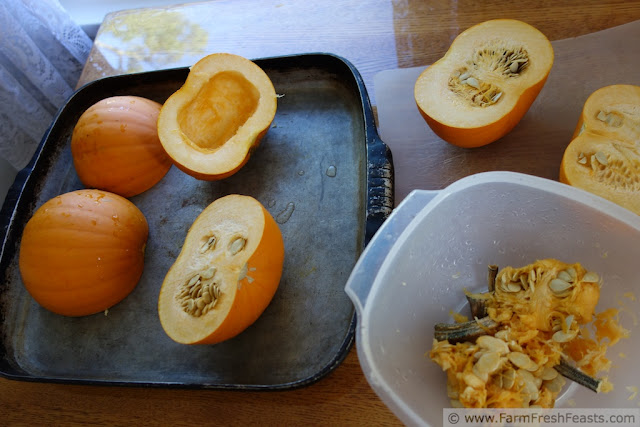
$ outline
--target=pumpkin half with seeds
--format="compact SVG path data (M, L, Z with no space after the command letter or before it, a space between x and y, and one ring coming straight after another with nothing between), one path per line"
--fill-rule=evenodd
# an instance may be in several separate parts
M267 132L275 116L278 98L270 78L257 64L240 56L224 53L216 53L203 58L192 67L183 86L168 98L162 107L157 124L159 138L165 150L179 169L199 179L206 180L219 180L232 175L242 168Z
M620 205L640 215L640 86L628 85L612 85L598 89L588 97L585 103L571 142L567 147L562 158L559 178L561 182L586 190Z
M553 48L545 35L530 25L517 20L499 19L477 24L458 35L444 56L425 70L417 79L414 89L414 97L419 111L435 134L451 144L463 147L476 147L488 144L502 137L512 130L529 109L544 85L552 66L554 58Z
M171 339L182 344L214 344L236 336L256 321L270 303L279 285L284 261L284 245L280 229L273 218L260 202L250 196L229 195L216 200L203 210L190 227L181 251L175 262L166 275L160 291L158 310L163 329Z
M142 274L144 265L144 253L148 236L148 224L142 212L128 199L109 192L91 189L74 191L52 198L39 207L26 224L20 245L19 270L26 289L41 306L55 313L67 316L84 316L104 311L124 299L136 286Z

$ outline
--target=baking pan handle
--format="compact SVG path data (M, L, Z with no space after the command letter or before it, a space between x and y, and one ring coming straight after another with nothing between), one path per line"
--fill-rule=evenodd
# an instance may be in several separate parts
M413 190L388 217L373 236L371 240L359 258L345 286L345 291L355 306L360 317L365 305L374 280L383 262L390 250L407 226L424 207L440 192L436 190Z

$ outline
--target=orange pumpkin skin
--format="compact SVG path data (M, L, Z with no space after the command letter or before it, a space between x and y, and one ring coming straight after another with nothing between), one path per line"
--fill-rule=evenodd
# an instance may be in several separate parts
M144 263L144 252L148 236L148 224L142 212L130 201L116 194L98 190L78 190L55 197L43 204L34 214L25 227L20 245L19 270L26 289L41 306L55 313L67 316L82 316L104 311L124 299L136 286L142 274Z
M93 105L82 114L77 123L72 134L71 147L76 172L85 187L105 190L127 197L135 196L154 186L165 176L172 164L171 160L164 151L157 135L157 119L162 105L151 100L135 96L114 96L102 100Z
M187 235L181 252L165 277L161 288L158 305L159 317L163 328L170 338L181 344L215 344L231 338L241 333L259 318L271 301L279 285L284 261L284 242L278 225L266 209L251 196L229 195L214 201L196 218ZM198 308L198 300L202 300L202 309Z
M496 19L477 24L459 34L443 57L424 70L418 78L414 87L414 98L419 112L436 135L453 145L470 148L486 145L506 135L519 123L537 97L546 82L554 60L553 48L547 37L535 28L521 21L509 19Z
M241 56L225 53L217 53L206 56L192 66L183 86L169 97L162 106L157 125L160 140L165 150L179 169L200 180L220 180L233 175L245 165L270 127L277 109L277 96L270 78L257 64Z

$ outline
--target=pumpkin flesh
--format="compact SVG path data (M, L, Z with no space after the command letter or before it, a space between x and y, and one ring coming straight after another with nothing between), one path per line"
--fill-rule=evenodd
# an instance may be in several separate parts
M127 197L135 196L151 188L165 176L172 164L171 160L164 151L157 135L157 119L162 105L146 98L131 96L115 96L101 100L86 110L79 119L72 134L71 147L75 170L85 187L105 190Z
M578 187L609 200L640 215L640 86L628 85L611 85L599 89L589 96L585 103L571 142L565 150L561 163L559 178L561 182Z
M496 277L494 290L486 294L467 294L474 298L484 298L489 316L498 326L475 339L452 343L447 340L434 340L429 357L447 373L447 394L452 400L453 407L529 407L533 405L552 408L562 391L565 381L556 369L562 360L569 361L582 372L592 376L609 371L611 363L606 357L607 350L619 340L629 336L629 332L620 325L617 308L595 313L600 296L601 278L596 272L589 272L579 263L568 264L555 259L542 259L532 264L517 268L508 266L499 271ZM613 386L606 377L601 379L598 392L610 392Z
M187 344L214 344L236 336L256 321L269 304L279 286L284 260L284 246L281 233L274 219L258 201L249 196L229 195L214 201L195 220L186 236L181 252L165 277L160 292L158 307L161 324L168 336L178 343Z
M58 196L44 203L34 214L25 227L20 245L19 268L25 288L41 306L55 313L67 316L82 316L104 311L124 299L136 286L142 274L144 263L144 251L148 235L148 225L144 216L135 205L126 199L115 194L97 190L79 190Z
M266 73L254 63L240 56L220 53L207 56L196 63L191 69L183 86L164 103L158 121L158 132L162 145L177 167L196 178L206 180L217 180L233 175L246 163L273 121L277 105L275 89Z
M554 57L553 49L548 39L537 29L521 21L506 19L498 19L477 24L458 35L442 58L430 66L418 77L414 89L414 97L419 111L431 129L440 137L451 144L463 147L477 147L491 143L510 132L526 113L544 85L552 66Z

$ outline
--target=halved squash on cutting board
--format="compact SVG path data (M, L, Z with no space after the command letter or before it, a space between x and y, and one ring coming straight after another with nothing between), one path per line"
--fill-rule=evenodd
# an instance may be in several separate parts
M562 159L559 177L561 182L578 187L616 203L640 215L640 86L619 84L607 86L596 90L586 100L572 139L565 151Z
M193 223L187 234L181 252L165 277L160 292L158 310L162 327L170 338L181 344L215 344L238 335L257 320L271 301L279 285L284 261L284 243L277 223L261 203L252 197L232 194L216 200L203 210Z
M486 145L502 137L512 130L530 108L546 81L554 60L553 48L546 36L534 27L521 21L508 19L496 19L477 24L458 35L444 56L421 73L415 84L414 97L419 111L435 134L453 145L470 148Z
M191 68L184 85L167 99L162 108L157 122L159 138L165 150L178 168L200 180L218 180L233 175L245 164L268 130L275 116L277 105L277 96L269 76L255 63L240 56L224 53L218 53L204 57Z

